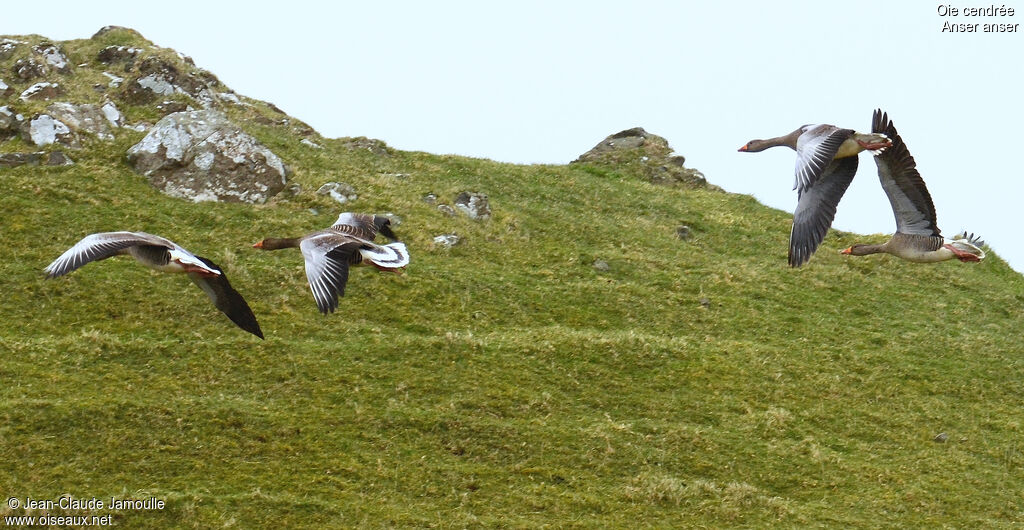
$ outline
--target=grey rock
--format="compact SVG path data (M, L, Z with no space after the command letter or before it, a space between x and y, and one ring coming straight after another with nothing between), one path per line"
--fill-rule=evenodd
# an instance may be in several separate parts
M7 59L13 55L19 45L24 44L24 42L6 38L0 40L0 60L4 60Z
M63 90L58 84L49 82L41 82L33 85L28 88L20 95L19 99L23 101L48 100L58 97L63 94Z
M455 207L474 220L481 220L490 218L491 212L488 199L486 195L478 192L469 192L463 191L455 198Z
M80 144L78 137L67 124L47 114L38 114L32 118L21 122L21 135L22 139L35 145L42 146L58 143L69 147L78 148Z
M0 106L0 140L4 140L16 136L19 132L22 117L7 106Z
M422 198L423 202L427 203L428 204L436 204L437 200L437 196L433 193L427 193L429 194L425 194Z
M384 141L362 137L355 137L353 138L344 138L340 139L340 145L350 150L357 151L367 151L379 156L388 156L392 154L391 150Z
M103 72L102 74L107 77L111 81L107 84L111 88L116 88L120 86L124 82L124 78L116 75L109 72Z
M701 297L698 301L701 306L702 307L706 309L710 308L711 306L711 302L709 298L705 297Z
M454 233L444 234L433 237L433 242L437 245L444 248L450 248L460 243L461 239L458 235Z
M300 143L316 149L325 149L320 145L308 139L304 138L300 140Z
M692 187L707 187L707 181L698 170L684 167L685 157L675 154L665 138L647 132L641 126L621 131L607 137L590 150L574 160L573 164L583 163L607 167L619 170L626 169L638 172L641 177L654 184L671 185L684 185Z
M944 432L938 434L932 439L937 443L945 443L948 439L948 434Z
M319 195L328 195L339 203L344 204L358 199L358 195L354 187L346 183L332 182L328 182L321 186L316 193Z
M121 127L123 124L123 117L119 110L113 102L108 101L104 103L100 109L103 115L113 127Z
M0 78L0 98L6 98L10 96L13 92L13 88L8 85Z
M0 154L0 167L12 168L24 165L37 166L44 163L49 166L63 166L72 165L75 163L61 151L54 151L49 153L43 152L21 153L4 153Z
M127 158L136 171L146 176L154 187L169 195L196 201L214 201L262 203L282 190L286 183L287 171L280 158L214 109L173 113L161 119L140 142L129 149Z
M61 73L69 73L71 70L69 61L67 57L58 45L51 43L42 43L32 48L34 52L42 56L44 62L52 67Z
M445 204L441 204L437 206L437 210L443 214L450 217L454 217L456 214L455 210L449 205Z
M22 80L27 81L43 77L49 73L49 70L44 63L39 61L34 58L23 58L16 61L13 67L13 73Z
M98 52L97 59L101 62L106 64L123 63L128 63L129 65L134 62L136 58L142 51L141 49L132 47L122 46L107 46Z
M77 105L66 102L54 102L47 107L47 113L66 125L75 133L87 132L103 140L113 140L114 136L112 127L105 111L96 105L88 104Z
M686 240L690 239L692 235L690 227L686 225L681 225L676 228L676 234L678 238L682 240Z
M74 165L74 161L62 151L57 150L55 151L51 151L48 155L46 165L51 166L65 166Z
M606 272L610 270L610 266L605 260L596 259L592 265L595 270L602 272Z

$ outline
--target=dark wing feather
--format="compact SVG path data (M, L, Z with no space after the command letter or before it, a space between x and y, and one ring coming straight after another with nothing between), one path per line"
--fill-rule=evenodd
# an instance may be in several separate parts
M140 245L152 248L154 253L164 252L175 247L174 243L161 237L139 232L120 231L90 234L82 239L47 266L44 270L47 274L47 278L55 278L73 271L91 262L101 260L124 253L125 249Z
M206 293L213 302L215 306L240 328L263 339L264 335L254 314L244 298L230 284L223 269L210 260L200 256L195 256L208 266L221 272L219 276L203 277L196 273L188 273L189 278Z
M843 129L828 125L818 125L806 131L798 137L796 150L798 155L794 188L801 192L805 191L814 185L822 177L833 160L841 145L845 141L855 132L851 129Z
M858 157L854 156L835 160L828 166L820 179L810 188L798 193L798 204L794 214L788 259L791 267L798 267L808 261L822 241L831 225L835 215L837 206L852 180L858 167Z
M879 109L874 112L872 131L885 134L893 144L875 159L881 184L890 201L899 233L927 236L941 236L937 226L935 209L932 200L924 182L916 168L916 163L890 119Z

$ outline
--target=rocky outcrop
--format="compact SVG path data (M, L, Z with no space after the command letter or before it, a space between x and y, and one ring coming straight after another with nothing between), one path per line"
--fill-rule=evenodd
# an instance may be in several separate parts
M694 187L704 187L708 184L702 173L695 169L684 167L684 156L673 155L673 150L664 138L648 133L643 128L637 127L622 131L607 137L593 148L576 159L572 164L588 164L607 167L614 170L634 171L651 183L666 185L684 185Z
M109 103L102 108L91 104L76 105L68 102L58 102L50 104L47 108L48 114L63 123L75 133L84 132L95 136L103 140L114 140L113 127L117 126L116 121L108 119L107 113L112 112L119 118L119 112Z
M8 139L15 136L19 133L20 123L23 118L7 106L0 106L0 141Z
M178 94L184 94L208 103L215 98L211 89L219 81L211 74L200 71L194 72L181 70L170 62L159 57L153 56L144 59L137 65L137 75L126 83L122 96L127 101L134 104L145 104L150 103L160 98Z
M135 170L147 177L152 185L166 194L199 202L208 200L234 202L262 203L282 190L286 182L286 169L281 159L252 137L233 124L222 113L212 110L173 113L160 120L140 142L129 149L127 158Z
M43 164L50 166L61 166L72 165L75 163L61 151L53 151L48 153L44 152L20 153L4 153L0 154L0 167L10 168L25 165L36 166Z
M477 220L481 220L490 218L491 212L488 199L486 195L481 193L463 191L455 198L455 208L464 213L472 219Z
M71 69L70 61L58 45L50 43L42 43L32 48L34 52L42 57L44 63L48 65L57 71L63 74L70 73Z
M31 86L21 93L19 99L23 101L50 100L58 97L63 94L63 90L58 84L49 82L40 82Z
M24 42L6 38L3 39L0 39L0 60L4 60L7 59L13 55L20 44L25 44Z
M44 146L58 143L67 147L76 148L80 147L78 135L72 131L68 125L48 114L38 114L31 118L20 122L20 135L23 140L37 146Z
M341 204L357 200L358 196L356 189L349 184L336 182L328 182L321 186L316 193L319 195L327 195Z
M343 138L339 139L340 145L352 151L367 151L379 156L388 156L392 154L391 148L387 146L385 142L377 139L373 139L365 137L353 137L351 138Z

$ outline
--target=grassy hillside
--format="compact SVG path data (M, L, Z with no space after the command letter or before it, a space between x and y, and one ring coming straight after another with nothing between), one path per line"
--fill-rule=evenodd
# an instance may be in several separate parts
M982 264L910 264L883 256L851 258L835 252L855 241L884 238L832 232L807 267L795 270L785 266L790 216L739 194L652 185L631 173L593 166L518 166L477 159L395 151L386 156L349 148L350 142L309 136L325 149L302 145L299 122L280 124L269 105L228 109L228 113L288 163L302 192L260 205L185 202L157 192L127 166L124 154L144 133L121 130L115 143L92 141L71 154L75 166L0 168L0 276L6 281L0 311L0 492L6 498L161 498L164 510L50 513L111 513L125 527L564 526L596 527L883 526L1011 527L1024 523L1024 280L993 253ZM263 237L298 235L330 225L341 210L397 214L413 259L404 276L354 269L337 314L322 316L315 309L298 251L262 252L249 247ZM265 342L237 329L187 279L153 273L124 258L95 263L57 280L43 280L43 267L86 233L121 229L157 232L221 264L261 321ZM431 192L448 204L463 189L487 193L494 212L490 221L446 216L421 198ZM355 185L361 198L343 207L313 192L330 179ZM74 64L86 64L107 41L63 43ZM453 231L464 241L449 250L433 244L432 237ZM19 139L0 143L1 151L29 150ZM141 120L149 110L125 104L122 111ZM689 241L675 236L682 223L693 229ZM0 505L0 515L27 513ZM132 42L116 32L104 38Z

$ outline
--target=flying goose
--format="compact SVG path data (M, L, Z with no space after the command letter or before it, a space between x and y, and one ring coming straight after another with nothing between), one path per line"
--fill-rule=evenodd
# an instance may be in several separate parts
M837 205L854 177L858 166L857 154L865 150L877 155L892 143L884 134L873 133L867 134L826 124L803 125L787 135L761 140L752 140L740 148L739 152L759 152L772 147L787 146L797 152L794 189L798 190L798 203L795 211L791 233L788 260L790 266L797 267L808 261L825 236L834 218Z
M166 238L142 232L117 231L91 234L83 238L46 267L47 279L60 277L94 261L98 261L119 255L130 255L143 265L161 272L184 273L207 294L217 308L242 329L259 337L264 338L256 317L244 299L230 284L222 269L210 260L193 254Z
M922 263L942 261L954 258L964 262L978 262L986 256L979 247L985 243L972 234L962 233L955 236L950 240L944 240L936 224L936 213L931 197L916 167L916 163L887 114L878 109L874 112L872 130L877 133L883 133L892 140L892 146L876 158L879 178L891 205L896 220L897 230L889 241L882 244L856 244L841 251L842 254L858 256L879 253L887 253L909 261Z
M320 312L326 314L335 310L338 305L338 296L343 296L351 265L369 264L379 269L399 273L409 262L409 255L405 244L400 242L390 227L390 220L383 216L345 212L341 214L333 226L298 238L267 238L253 245L254 248L269 250L298 247L303 254L307 279ZM373 242L378 231L393 242L381 246Z

